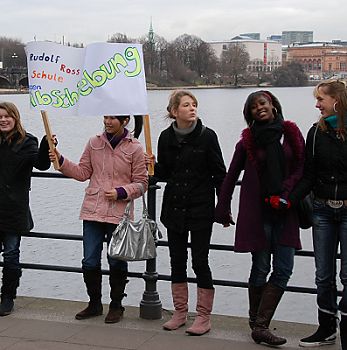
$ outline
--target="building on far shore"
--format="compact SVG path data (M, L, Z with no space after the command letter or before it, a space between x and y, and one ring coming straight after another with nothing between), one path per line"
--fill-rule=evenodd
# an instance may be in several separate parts
M343 78L347 78L347 46L331 43L327 43L296 44L289 45L286 50L285 61L288 62L297 62L301 64L304 70L311 79L317 79L334 77Z
M282 31L282 45L289 45L295 43L309 43L313 42L313 31Z
M281 66L282 64L282 46L280 42L269 40L255 40L243 35L240 35L235 37L230 40L222 41L213 41L208 43L212 48L219 59L221 56L223 51L226 51L230 45L243 45L248 53L250 58L250 61L247 69L250 72L258 72L265 71L269 72Z

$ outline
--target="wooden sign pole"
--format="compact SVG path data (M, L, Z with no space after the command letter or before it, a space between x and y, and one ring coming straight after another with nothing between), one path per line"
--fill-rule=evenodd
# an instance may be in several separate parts
M144 115L143 118L145 142L146 148L146 153L150 156L152 156L153 155L152 150L151 139L150 128L149 115ZM149 176L153 176L154 174L154 164L152 163L148 165L148 172Z
M49 146L50 151L54 152L55 150L55 146L52 139L52 134L49 121L47 112L45 111L41 111L41 115L42 117L45 130L47 139ZM60 168L58 159L53 162L54 169L58 170Z

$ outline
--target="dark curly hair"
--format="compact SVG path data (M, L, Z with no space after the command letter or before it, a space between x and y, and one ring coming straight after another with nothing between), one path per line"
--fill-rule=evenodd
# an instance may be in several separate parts
M282 109L281 105L279 101L270 91L264 90L260 90L250 94L247 98L245 103L244 106L243 112L244 118L248 126L251 126L254 121L251 111L251 107L256 97L263 96L269 100L272 104L274 108L274 114L275 118L278 115L282 116Z

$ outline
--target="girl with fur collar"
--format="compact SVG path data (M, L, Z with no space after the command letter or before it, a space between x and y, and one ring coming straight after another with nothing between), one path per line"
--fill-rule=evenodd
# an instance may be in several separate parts
M249 280L249 323L252 330L252 338L257 343L263 342L270 345L283 345L287 340L271 333L268 327L283 294L293 270L295 250L301 248L299 233L299 225L296 210L292 207L288 197L294 187L302 176L304 161L304 140L300 131L294 122L284 120L280 103L276 97L268 91L258 91L249 95L245 103L243 112L248 128L243 130L241 139L237 144L228 172L221 189L216 210L216 221L226 227L234 223L231 214L231 200L237 182L242 171L244 171L241 185L238 216L236 225L235 240L235 252L252 252L252 265Z

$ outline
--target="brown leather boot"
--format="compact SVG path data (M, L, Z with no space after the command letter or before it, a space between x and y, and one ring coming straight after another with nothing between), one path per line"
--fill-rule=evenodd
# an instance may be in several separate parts
M109 308L108 314L106 315L105 319L105 323L116 323L120 322L120 321L123 316L125 308L121 306L118 308Z
M127 276L127 271L111 268L110 273L109 279L110 285L110 295L111 301L108 313L105 318L105 323L116 323L120 322L120 321L123 316L125 310L121 303L123 298L127 295L124 293L126 284L128 283Z
M198 336L202 335L210 331L211 328L210 317L212 311L215 289L208 289L198 288L197 303L196 312L197 310L197 315L191 327L186 330L187 334Z
M165 330L175 330L185 325L188 311L188 286L187 281L183 283L171 283L171 287L173 302L175 310L171 319L162 325Z
M249 303L249 325L252 330L253 330L258 312L258 310L263 292L264 288L264 286L257 286L249 285L248 289Z
M90 299L87 307L75 315L75 319L80 320L86 319L97 316L102 315L103 311L103 307L101 301L101 292L102 274L100 269L95 270L84 270L83 273L84 282L86 283L87 293Z
M262 342L267 344L271 346L275 346L282 345L286 343L286 339L272 334L268 327L285 290L269 283L265 286L262 296L259 307L258 312L255 323L254 328L251 335L254 341L258 344Z

